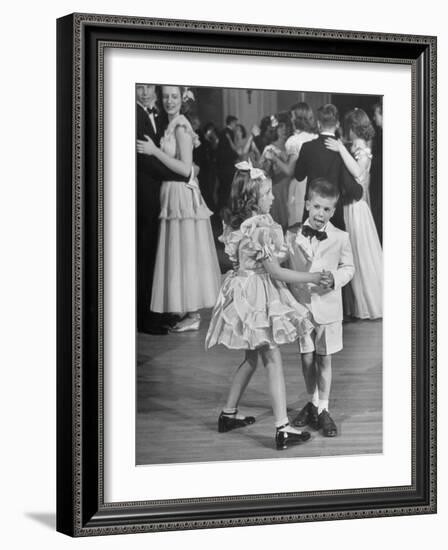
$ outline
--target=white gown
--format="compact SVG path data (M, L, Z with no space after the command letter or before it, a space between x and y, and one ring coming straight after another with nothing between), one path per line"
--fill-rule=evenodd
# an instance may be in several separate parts
M365 168L362 174L356 181L363 186L364 193L361 200L344 206L344 221L349 234L352 247L355 267L355 273L351 282L351 288L353 292L353 296L345 301L346 311L351 316L362 319L373 319L382 318L383 312L383 254L377 231L369 205L369 194L371 155L370 148L357 148L356 153L358 160L362 159Z
M306 199L305 195L307 179L305 179L299 182L293 177L290 183L288 193L288 227L302 221ZM304 131L296 131L293 136L289 137L285 145L287 155L289 157L293 156L297 160L299 156L302 145L317 138L317 134L311 133Z

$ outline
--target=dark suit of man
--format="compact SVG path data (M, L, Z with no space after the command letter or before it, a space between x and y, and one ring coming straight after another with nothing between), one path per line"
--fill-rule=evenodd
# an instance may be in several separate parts
M219 185L218 190L218 208L219 210L227 205L230 194L231 186L235 170L235 164L238 160L238 155L232 147L230 141L234 141L234 132L227 126L221 133L219 137L219 142L216 155L216 159L218 174Z
M382 153L383 147L382 128L378 127L375 130L376 133L373 141L372 154L373 156L371 169L370 192L370 201L372 213L380 240L382 243L382 224L383 226L382 211L383 195L382 191L383 183L383 155Z
M336 209L331 221L334 225L340 229L345 230L345 226L343 216L343 205L360 199L362 195L362 187L354 181L348 172L339 153L326 148L325 144L325 140L332 137L335 140L334 134L320 134L318 138L303 144L295 168L295 177L299 182L307 177L306 195L308 192L308 187L311 181L317 178L324 178L335 185L338 189L340 194L340 199L337 204ZM304 222L309 215L305 209L303 220Z
M142 331L156 332L161 326L163 318L161 314L150 312L151 292L158 239L160 204L160 187L162 181L188 181L188 179L171 171L155 157L142 154L137 154L136 162L137 176L136 200L137 204L137 330ZM158 115L150 115L138 102L136 108L136 127L137 139L144 140L145 134L152 139L158 147L160 143L160 139L166 123Z

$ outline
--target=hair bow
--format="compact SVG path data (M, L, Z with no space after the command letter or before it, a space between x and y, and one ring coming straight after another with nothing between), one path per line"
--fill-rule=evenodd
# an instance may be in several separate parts
M195 101L195 97L193 92L190 88L186 87L183 93L182 100L184 103L188 101Z
M249 159L248 161L242 161L234 165L239 170L244 171L248 171L250 174L251 179L263 178L265 179L266 177L265 172L262 170L258 168L253 167L252 163Z

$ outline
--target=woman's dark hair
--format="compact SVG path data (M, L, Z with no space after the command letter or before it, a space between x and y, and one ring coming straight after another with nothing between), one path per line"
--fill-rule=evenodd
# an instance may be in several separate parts
M287 138L292 135L292 126L291 117L289 112L284 111L277 114L276 117L277 120L279 125L284 125L286 130L286 136ZM278 137L278 132L277 134L277 139Z
M276 129L272 124L274 116L269 115L262 118L260 124L260 135L255 138L255 143L259 150L262 152L266 146L277 140L278 136Z
M222 211L222 217L225 223L233 229L239 229L240 225L247 219L251 217L254 213L258 211L258 205L260 194L260 188L261 184L269 179L264 173L255 179L251 178L249 170L237 170L233 178L229 202L229 206Z
M305 102L299 102L293 106L294 119L293 123L296 130L304 131L312 133L316 133L316 123L313 111L311 107Z
M260 122L260 130L261 134L264 134L271 126L271 117L270 115L262 118Z
M364 110L356 108L347 113L344 118L344 129L348 137L350 129L358 137L366 141L370 141L375 135L375 131L373 126L368 116Z
M241 133L243 139L245 139L247 135L247 132L243 124L240 123L235 126L240 129Z

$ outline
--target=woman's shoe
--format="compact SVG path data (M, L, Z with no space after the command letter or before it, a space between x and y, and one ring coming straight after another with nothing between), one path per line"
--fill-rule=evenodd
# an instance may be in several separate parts
M200 314L188 314L183 318L170 329L170 332L180 333L190 331L195 331L199 330L200 326Z
M255 423L255 417L249 416L242 418L236 418L237 410L235 415L226 415L222 411L218 420L218 432L222 433L227 432L231 430L249 425Z
M311 436L309 432L305 431L298 433L285 431L284 429L290 426L289 423L276 429L276 433L275 437L276 445L277 450L282 450L286 449L290 446L296 445L300 444L309 440Z

